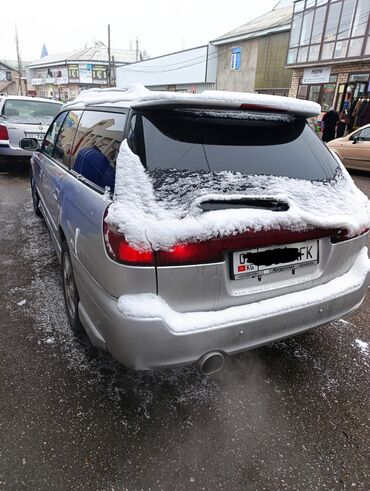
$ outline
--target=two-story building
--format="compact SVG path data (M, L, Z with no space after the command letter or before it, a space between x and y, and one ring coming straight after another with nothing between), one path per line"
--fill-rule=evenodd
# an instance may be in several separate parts
M267 94L288 95L291 82L292 72L285 68L285 63L291 25L291 21L293 9L292 0L284 0L279 2L273 10L211 41L214 46L218 48L218 60L216 89L223 90L263 93Z
M344 110L350 111L360 99L370 95L370 0L297 0L294 4L294 12L287 56L286 66L293 69L292 85L289 92L290 96L314 101L320 103L324 112L333 106L338 112Z
M50 97L64 101L72 99L78 96L81 91L94 87L103 88L114 84L116 67L136 61L136 54L135 50L115 49L111 50L111 60L108 59L108 49L97 42L95 46L54 55L45 56L39 60L30 64L27 68L27 79L29 90L39 97Z

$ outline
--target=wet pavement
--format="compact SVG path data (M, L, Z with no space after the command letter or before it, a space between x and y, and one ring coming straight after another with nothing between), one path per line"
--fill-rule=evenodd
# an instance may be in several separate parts
M369 429L370 399L370 294L356 313L308 333L228 359L223 371L206 378L192 367L153 372L137 372L123 368L108 356L93 349L84 338L78 339L70 332L65 315L59 267L44 223L33 214L26 170L20 166L14 171L0 170L0 490L215 490L370 490L370 433ZM353 174L356 183L370 196L370 175Z

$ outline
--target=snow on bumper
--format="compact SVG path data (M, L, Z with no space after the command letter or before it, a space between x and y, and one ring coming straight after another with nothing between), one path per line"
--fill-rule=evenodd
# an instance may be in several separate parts
M250 304L228 308L221 311L180 313L175 311L160 297L152 294L124 295L118 299L118 310L125 319L125 325L130 325L130 332L140 334L141 344L133 350L131 363L137 368L154 368L194 362L207 352L213 350L221 350L227 355L268 343L281 338L290 336L331 321L359 307L365 296L370 280L370 261L367 254L367 248L363 248L351 269L346 274L327 283L310 289ZM115 353L116 358L120 358L119 353Z

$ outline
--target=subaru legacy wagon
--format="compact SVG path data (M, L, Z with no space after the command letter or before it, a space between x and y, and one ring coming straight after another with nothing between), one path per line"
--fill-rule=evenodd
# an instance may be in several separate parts
M52 123L40 147L34 139L22 139L22 148L35 150L31 162L31 187L35 211L45 218L61 265L67 316L73 329L82 324L94 345L107 350L124 365L142 369L197 363L205 373L217 372L226 356L302 332L333 320L358 308L365 297L370 278L370 263L367 252L370 201L357 188L338 158L328 150L306 123L306 119L320 113L320 106L315 103L282 97L213 91L200 94L181 94L149 91L136 85L128 90L92 90L83 92L76 100L64 106Z

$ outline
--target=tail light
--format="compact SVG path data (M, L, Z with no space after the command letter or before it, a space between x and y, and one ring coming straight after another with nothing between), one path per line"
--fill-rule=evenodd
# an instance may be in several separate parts
M127 242L122 234L116 231L104 222L103 228L105 244L108 255L113 259L118 262L129 265L142 266L154 266L154 253L151 251L141 251L134 248Z
M0 125L0 140L9 140L9 136L7 127L3 125Z
M259 247L287 244L326 237L338 237L338 231L333 229L317 229L301 232L283 230L273 231L248 231L242 234L221 238L216 238L200 242L194 242L174 245L170 251L141 251L131 246L125 239L124 235L118 232L104 222L104 237L107 253L112 259L123 264L139 266L176 266L224 262L226 252Z

